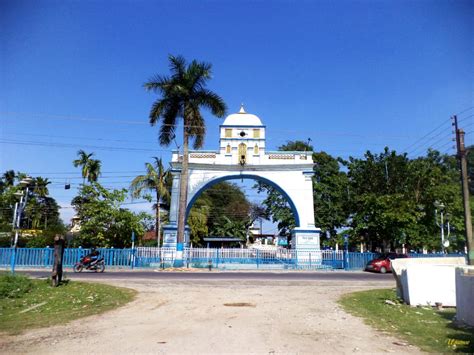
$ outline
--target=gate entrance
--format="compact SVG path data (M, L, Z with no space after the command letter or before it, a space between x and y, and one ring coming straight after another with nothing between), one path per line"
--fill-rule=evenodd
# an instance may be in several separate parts
M292 231L291 246L295 249L303 249L320 250L319 229L315 227L314 219L313 192L312 180L313 170L312 152L290 151L267 151L265 142L266 134L266 127L256 115L246 113L242 105L239 112L228 116L220 127L220 146L218 151L189 151L189 174L186 219L194 202L204 190L219 182L234 179L252 179L262 181L278 190L287 200L293 212L295 218L296 226ZM163 247L177 248L177 228L180 178L181 174L182 155L177 151L173 151L171 166L171 173L173 178L169 224L163 227L164 237ZM185 246L189 245L189 228L185 230Z

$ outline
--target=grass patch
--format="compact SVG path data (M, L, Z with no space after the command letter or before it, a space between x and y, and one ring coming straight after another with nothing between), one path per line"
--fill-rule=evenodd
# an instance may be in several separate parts
M5 298L18 298L31 291L33 287L33 282L28 277L20 275L5 274L0 276L0 299Z
M425 351L446 353L447 352L461 352L474 353L474 328L454 326L453 321L455 314L455 309L444 309L440 311L429 307L413 307L403 304L397 298L394 289L380 289L350 293L340 298L339 302L345 310L354 315L364 318L365 322L376 329L390 333L420 348ZM392 301L396 305L386 304L386 300Z
M50 280L32 280L22 276L0 275L0 291L2 286L9 283L6 278L13 279L13 284L30 285L18 292L19 287L4 287L8 291L14 290L12 297L0 296L0 332L5 332L11 334L17 334L27 329L51 326L68 322L75 319L101 313L116 308L129 302L135 297L136 291L129 289L94 283L74 282L65 282L58 287L50 287Z

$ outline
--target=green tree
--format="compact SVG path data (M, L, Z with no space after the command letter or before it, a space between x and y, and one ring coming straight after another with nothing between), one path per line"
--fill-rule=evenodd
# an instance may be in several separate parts
M16 176L14 170L7 170L2 176L0 179L0 193L4 191L6 189L14 185L14 183Z
M194 60L188 65L182 56L169 56L171 76L163 76L157 75L144 84L145 89L159 94L159 98L153 103L149 116L151 125L157 124L161 118L162 122L160 129L159 140L161 145L168 146L174 138L178 119L183 119L183 154L180 184L180 192L178 222L178 243L183 243L184 237L185 218L188 176L188 154L189 138L194 139L194 149L202 147L205 134L205 123L200 111L203 107L209 109L216 117L224 117L227 108L221 97L206 88L207 83L211 77L211 64Z
M92 246L99 247L114 247L118 248L129 247L131 244L131 235L133 231L138 238L144 233L145 229L147 215L143 213L136 214L126 209L120 207L124 201L127 194L127 189L115 190L109 190L105 188L97 182L92 182L88 185L82 185L77 196L72 200L72 204L80 221L81 228L79 237L74 241L74 245L88 247Z
M74 160L73 159L73 163L74 167L81 167L81 172L83 179L83 184L85 184L85 181L89 174L89 167L91 159L94 154L95 153L87 153L83 150L82 149L77 152L78 158Z
M101 160L92 159L93 153L87 153L82 149L77 152L78 158L73 161L74 167L81 167L81 172L83 179L83 183L84 185L86 178L89 182L93 182L97 181L100 175L101 165Z
M96 159L92 159L89 163L87 180L90 182L97 182L99 177L101 173L101 161Z
M28 190L28 200L20 222L20 229L36 229L35 237L27 237L21 236L19 246L28 245L35 239L35 246L43 246L52 244L43 240L54 233L64 233L65 227L60 217L58 203L49 195L48 186L50 183L48 179L39 176L33 178ZM13 212L15 208L15 204L19 201L15 193L22 192L24 195L24 188L14 183L24 178L26 174L20 172L16 174L11 170L4 173L0 179L0 232L8 232L8 235L12 232ZM8 245L10 244L9 235L7 237L2 245Z
M192 207L187 222L191 230L191 239L194 245L203 245L202 238L206 236L234 236L238 237L245 236L249 225L254 220L251 220L256 214L254 206L248 201L246 196L238 186L234 184L226 182L222 182L212 186L201 194Z
M160 212L160 203L164 200L168 201L170 197L167 181L168 171L163 167L162 158L154 157L154 163L145 163L146 169L146 174L135 177L130 186L130 193L133 198L137 198L142 197L150 200L150 196L149 193L154 193L156 201L155 216L155 236L159 247L160 244L160 235L159 235L161 219Z
M190 228L190 241L193 246L203 246L203 238L209 235L208 220L209 210L208 206L202 206L199 208L192 208L189 214L187 222Z
M246 232L247 226L245 221L240 221L232 220L224 215L222 219L218 224L216 222L213 227L212 234L219 237L233 237L240 238L243 242L246 237Z
M313 153L314 169L313 192L315 223L321 230L322 234L332 238L336 237L340 228L347 226L349 214L349 205L348 182L347 174L341 170L341 161L324 152Z
M435 151L429 151L427 156L411 160L404 154L399 154L386 148L381 154L374 154L369 151L365 154L364 159L350 158L347 164L350 190L351 232L353 238L371 244L373 249L379 247L386 249L393 249L404 244L411 248L420 249L424 247L440 250L441 246L439 234L439 229L436 225L435 202L440 200L446 207L445 213L449 217L451 226L456 232L452 239L454 248L459 248L462 242L461 201L459 181L454 158Z

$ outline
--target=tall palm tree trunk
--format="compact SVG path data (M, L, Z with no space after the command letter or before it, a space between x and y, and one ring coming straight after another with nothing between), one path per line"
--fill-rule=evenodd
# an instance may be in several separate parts
M186 124L184 124L183 145L183 157L181 174L180 185L179 205L178 218L177 243L184 243L185 219L187 199L188 168L188 136Z

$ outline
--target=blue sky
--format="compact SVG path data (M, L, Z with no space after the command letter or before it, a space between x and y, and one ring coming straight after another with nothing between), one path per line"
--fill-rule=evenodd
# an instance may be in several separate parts
M267 126L267 148L274 149L290 140L311 138L315 149L339 156L361 156L366 149L380 152L385 145L413 156L423 154L429 146L452 153L450 116L460 112L460 125L468 132L474 129L474 94L474 1L452 1L44 1L0 0L0 171L12 169L52 179L51 193L64 208L62 213L66 218L73 212L67 207L75 193L80 172L70 164L79 148L94 153L103 163L103 184L112 187L126 186L152 156L161 156L168 162L172 147L160 147L157 142L157 128L151 128L147 122L149 108L155 97L143 90L142 85L154 73L167 74L167 54L181 54L187 58L207 61L213 63L213 78L209 86L223 97L232 113L244 102L247 112L257 114ZM205 113L208 131L204 149L216 149L218 144L217 128L222 121ZM62 187L67 180L73 183L73 190L66 191ZM474 133L468 133L466 141L472 143Z

